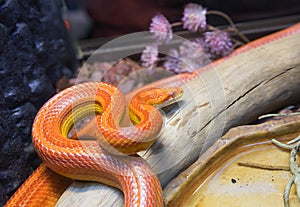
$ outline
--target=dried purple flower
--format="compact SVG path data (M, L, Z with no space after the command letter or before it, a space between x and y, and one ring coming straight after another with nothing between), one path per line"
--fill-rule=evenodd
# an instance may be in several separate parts
M203 41L200 39L198 39L194 41L189 41L187 40L182 42L182 43L179 47L179 53L181 56L193 59L198 59L198 58L202 59L205 55L204 52L204 48Z
M148 45L143 51L141 56L142 66L147 68L151 68L155 66L158 60L158 49L157 45Z
M171 40L173 36L173 34L171 26L169 22L166 18L166 17L161 14L158 14L152 18L152 21L149 28L150 32L154 34L154 36L158 41L167 42Z
M204 44L206 49L212 58L216 58L223 57L231 53L233 49L233 44L231 40L228 32L220 30L214 30L216 31L208 32L204 33Z
M163 63L164 68L167 70L172 72L176 74L180 73L182 70L182 65L179 63L181 62L178 51L175 49L171 49L166 57L166 59Z
M182 21L183 21L183 28L186 29L187 29L192 32L196 32L201 29L201 30L205 30L206 28L206 16L207 10L202 7L201 5L192 3L190 3L186 5L184 9Z
M182 57L178 58L173 57L169 56L165 57L167 58L163 65L165 69L174 73L177 74L188 72L189 73L193 71L193 68L190 63L189 65L189 60L185 58Z
M179 47L179 53L177 50L173 49L171 50L166 58L166 60L163 65L166 69L175 73L191 72L196 69L204 65L207 59L204 51L204 47L201 40L198 40L194 41L183 41L183 42Z

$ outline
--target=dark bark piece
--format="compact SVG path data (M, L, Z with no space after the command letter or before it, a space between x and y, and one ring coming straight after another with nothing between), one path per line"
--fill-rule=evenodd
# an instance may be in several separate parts
M40 162L31 147L31 129L33 120L40 106L56 92L55 83L64 75L71 76L78 65L75 54L61 15L61 3L59 0L47 1L40 0L36 1L5 0L0 2L0 109L0 206L2 206L10 196L35 168Z

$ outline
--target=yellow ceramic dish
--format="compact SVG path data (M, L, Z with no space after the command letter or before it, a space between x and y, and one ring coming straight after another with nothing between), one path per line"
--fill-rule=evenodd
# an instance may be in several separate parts
M220 206L225 207L247 207L260 206L264 207L268 206L277 207L283 207L283 195L285 186L291 177L291 173L285 168L289 168L289 159L290 151L281 149L273 145L270 139L275 138L280 141L285 142L296 137L300 132L300 116L291 116L283 119L270 121L257 125L236 127L231 130L218 141L193 164L175 179L165 188L166 202L167 206L216 207ZM239 163L253 163L265 166L271 166L284 169L270 170L243 166ZM293 185L290 195L290 207L300 206L300 203L296 195L295 188Z

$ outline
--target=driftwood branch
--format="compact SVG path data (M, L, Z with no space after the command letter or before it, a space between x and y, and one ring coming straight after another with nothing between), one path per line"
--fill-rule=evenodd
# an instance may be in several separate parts
M217 64L211 64L200 72L198 77L189 82L183 87L185 94L182 101L168 112L165 126L157 142L146 152L141 154L148 162L159 177L163 187L167 185L169 181L193 162L210 146L227 131L235 126L252 122L260 115L270 112L292 103L299 103L300 87L300 29L298 24L297 31L284 36L280 33L272 36L272 41L260 40L253 44L240 49L231 56L221 61ZM123 201L122 193L116 189L96 183L76 182L64 193L57 206L87 206L123 206Z

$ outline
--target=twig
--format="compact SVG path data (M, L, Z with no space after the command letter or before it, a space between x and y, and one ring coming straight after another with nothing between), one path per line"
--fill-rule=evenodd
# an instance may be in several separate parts
M248 167L261 169L268 170L275 170L286 171L290 171L290 170L289 166L278 166L268 165L257 163L249 162L245 162L239 161L238 164L239 165Z
M285 207L289 207L289 197L292 185L295 184L296 188L296 191L298 199L300 200L300 169L296 162L296 157L298 150L299 152L300 144L300 136L298 136L292 140L287 143L289 144L284 144L274 139L272 141L274 144L280 147L287 149L291 149L290 156L290 162L289 166L292 176L286 186L285 189L283 197L284 201L284 205ZM293 145L290 144L294 143L297 142L297 144Z
M269 118L273 117L288 116L296 115L300 115L300 112L291 112L293 113L289 113L275 114L266 114L259 117L257 118L260 119Z
M171 28L172 27L182 26L183 24L183 22L175 22L171 24Z
M285 207L289 207L289 197L290 191L294 181L294 176L293 176L286 185L285 187L285 191L283 195L284 201L284 205Z
M288 149L288 150L292 150L294 146L289 145L282 143L275 139L272 139L272 143L281 148Z
M289 142L286 143L288 144L292 144L300 141L300 135L298 136L294 139L289 141Z
M210 10L205 14L210 15L218 15L222 17L227 20L231 27L233 32L237 33L245 43L247 43L251 41L242 33L235 27L235 25L230 17L226 14L220 11L214 10Z

